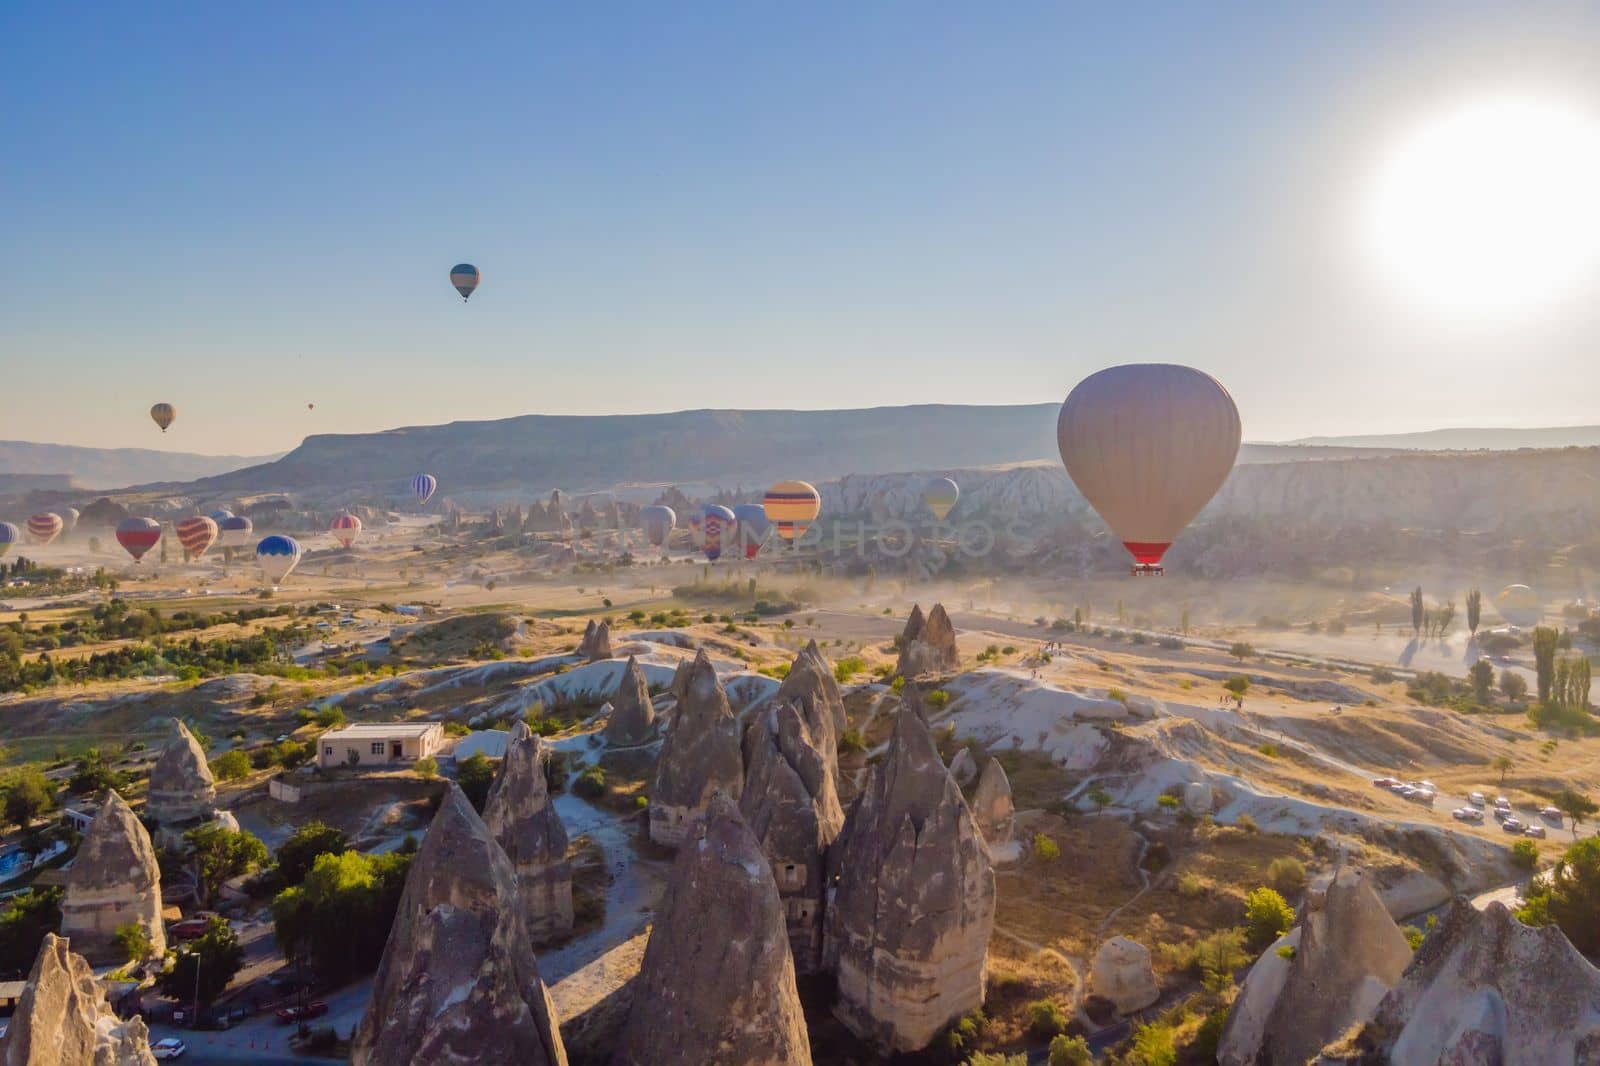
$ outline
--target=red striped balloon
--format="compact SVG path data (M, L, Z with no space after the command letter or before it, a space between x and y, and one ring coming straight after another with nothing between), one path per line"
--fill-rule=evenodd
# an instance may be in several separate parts
M338 516L331 522L330 531L335 538L345 549L349 549L361 533L363 525L358 516L346 513Z
M137 564L142 558L160 539L162 532L160 524L152 518L132 516L125 519L116 527L115 536L120 545L132 556Z
M64 527L64 521L61 516L50 512L42 512L30 516L27 522L27 530L34 542L42 546L51 543L62 531Z
M207 516L197 515L180 520L174 528L182 548L194 559L202 557L217 540L219 528L215 520Z

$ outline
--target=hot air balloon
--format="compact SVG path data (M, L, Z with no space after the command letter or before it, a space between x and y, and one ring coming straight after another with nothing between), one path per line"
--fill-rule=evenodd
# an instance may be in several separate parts
M704 515L704 508L691 511L686 523L690 533L692 543L697 549L704 546L704 531L703 527Z
M161 526L156 520L145 517L129 517L120 522L115 531L116 540L134 559L136 563L160 540L162 533Z
M44 546L50 544L64 529L64 521L60 516L51 512L41 512L30 516L27 522L27 529L30 536L37 545Z
M469 299L481 280L481 275L477 267L467 263L462 263L453 267L450 272L450 282L462 297L464 302Z
M776 529L780 537L786 541L793 541L803 536L811 523L821 512L821 497L815 487L804 481L791 480L777 482L767 490L763 500L764 513Z
M744 549L744 558L753 560L759 552L772 528L772 523L767 519L763 505L747 503L738 505L733 508L733 513L737 522L737 539Z
M1502 617L1511 624L1520 628L1525 628L1537 625L1543 615L1542 606L1537 593L1530 587L1524 584L1511 584L1495 596L1495 607Z
M420 473L413 477L411 484L412 489L421 504L425 505L435 492L439 483L432 474Z
M219 508L208 513L208 516L220 525L229 518L235 517L234 512L226 508Z
M949 478L937 478L930 482L923 490L923 501L938 521L943 522L959 499L959 488L956 482Z
M164 433L176 418L176 411L172 404L166 403L156 403L150 410L150 416Z
M1070 478L1134 558L1133 574L1162 574L1161 559L1173 540L1216 494L1234 465L1241 438L1240 414L1227 390L1208 374L1185 366L1166 364L1133 364L1104 369L1079 382L1062 404L1057 429L1059 451Z
M246 547L254 543L253 522L247 517L231 515L218 522L219 532L219 543L226 548Z
M703 550L708 560L715 561L721 556L724 545L733 543L737 522L732 510L720 505L709 505L703 510L702 519Z
M0 522L0 557L4 556L22 537L22 531L14 524L7 522Z
M293 571L303 554L300 544L292 538L281 535L270 535L259 542L256 549L257 558L267 581L276 586Z
M349 549L360 535L363 525L359 517L347 512L336 517L331 523L330 531L343 548Z
M79 509L68 507L62 515L64 522L64 531L69 533L74 530L81 516Z
M194 515L176 522L175 529L180 545L192 559L197 560L203 556L217 540L220 532L218 523L212 517L201 515Z
M641 512L642 524L648 541L651 545L662 547L666 545L676 522L676 515L672 508L664 505L657 504L644 507Z
M315 406L314 402L308 402L307 406L308 410L314 410Z

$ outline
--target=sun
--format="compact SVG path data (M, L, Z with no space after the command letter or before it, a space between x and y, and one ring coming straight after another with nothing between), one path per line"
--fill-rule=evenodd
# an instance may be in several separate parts
M1478 99L1408 129L1381 159L1368 191L1365 237L1383 275L1406 298L1452 316L1525 315L1568 297L1600 273L1600 115L1559 98L1508 94Z

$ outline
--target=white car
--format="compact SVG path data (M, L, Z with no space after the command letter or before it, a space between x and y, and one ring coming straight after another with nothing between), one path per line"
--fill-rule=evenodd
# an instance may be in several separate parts
M1546 838L1546 830L1544 826L1540 825L1528 825L1523 832L1526 837L1541 839Z
M151 1046L151 1052L156 1060L169 1060L181 1058L187 1051L186 1045L180 1040L176 1038L165 1038Z
M1462 807L1452 811L1452 816L1460 821L1476 823L1480 823L1484 820L1484 816L1483 812L1473 807Z
M1494 801L1493 805L1496 810L1502 810L1507 811L1511 810L1511 803L1505 796L1497 796Z
M1560 809L1552 806L1548 806L1540 810L1541 817L1555 822L1559 824L1562 821L1564 814Z
M1469 793L1468 801L1472 806L1480 808L1486 805L1487 800L1483 792L1475 792Z
M1527 827L1515 817L1508 817L1500 824L1503 830L1510 833L1521 833Z

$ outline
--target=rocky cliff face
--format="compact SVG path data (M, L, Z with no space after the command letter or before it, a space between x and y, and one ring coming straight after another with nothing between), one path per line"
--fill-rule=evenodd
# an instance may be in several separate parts
M887 753L847 817L844 829L829 851L828 868L832 887L825 916L824 960L838 975L837 1015L859 1036L899 1052L924 1047L947 1022L983 1004L988 946L996 905L994 877L980 832L960 792L940 758L927 725L911 700L898 713Z
M171 722L168 740L151 772L147 805L150 815L164 826L210 818L215 808L216 791L215 782L203 751L192 734L180 720L173 718Z
M109 792L92 822L69 873L62 908L62 934L72 939L80 954L94 964L118 964L126 961L114 938L118 927L132 923L140 924L149 934L153 957L159 958L166 949L158 862L148 833L116 791Z
M592 662L613 657L610 635L609 621L603 621L598 624L590 620L577 650L578 656Z
M684 679L684 692L661 750L649 807L651 841L670 846L681 842L715 790L721 790L736 800L742 791L743 767L738 724L708 656L701 650Z
M1531 928L1523 925L1499 902L1479 912L1464 898L1457 898L1380 1005L1358 1042L1364 1052L1394 1066L1432 1066L1437 1063L1493 1066L1533 1066L1600 1063L1600 971L1585 960L1556 927Z
M615 1064L619 1066L808 1066L812 1061L786 932L783 907L768 862L733 801L719 792L709 801L705 817L677 856L647 947Z
M1354 1026L1364 1023L1412 959L1410 947L1378 896L1368 876L1355 867L1341 867L1323 895L1310 898L1305 914L1286 942L1295 948L1293 958L1285 959L1269 948L1250 970L1223 1032L1218 1057L1223 1066L1235 1066L1308 1061Z
M354 1066L459 1066L490 1062L520 1063L529 1066L565 1066L567 1060L552 1007L520 915L513 866L459 789L450 787L413 862L390 935L374 981L372 999L352 1041L351 1060Z
M485 804L483 820L508 857L516 875L518 897L529 935L536 944L554 939L570 931L573 924L571 866L567 859L568 835L550 799L545 772L547 754L541 738L533 734L526 723L519 721L512 729L504 757Z
M47 933L2 1043L4 1066L155 1066L144 1021L136 1017L125 1021L115 1016L85 959L69 949L69 940Z
M612 709L604 731L605 742L611 746L635 746L653 738L655 729L655 715L646 680L634 656L630 656L616 691L610 701Z
M956 644L955 629L942 605L936 603L924 619L919 605L914 605L902 634L896 674L909 680L924 675L952 673L960 669L960 659Z

